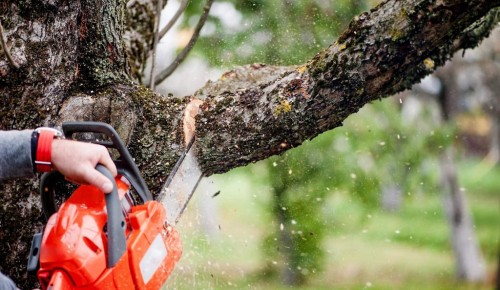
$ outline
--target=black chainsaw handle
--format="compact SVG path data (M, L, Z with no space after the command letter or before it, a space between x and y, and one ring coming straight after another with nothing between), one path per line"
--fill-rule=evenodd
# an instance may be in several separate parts
M120 155L118 159L113 160L117 168L118 173L126 177L137 192L141 198L143 202L154 200L134 161L115 129L110 124L99 122L92 122L66 122L61 125L66 138L72 138L73 134L78 133L98 133L106 135L111 141L99 140L91 141L91 143L102 145L108 148L113 148L117 150Z
M98 164L95 169L107 177L113 183L113 190L110 192L105 194L105 198L107 211L107 231L108 241L107 246L108 250L107 267L111 268L116 265L116 264L126 251L126 246L125 229L126 225L119 198L117 186L114 178L111 172L107 168L100 164Z
M42 174L40 181L40 195L42 207L43 212L46 220L48 220L53 214L57 212L58 207L56 203L55 196L55 192L56 182L60 180L65 181L64 176L60 172L56 171L52 171Z

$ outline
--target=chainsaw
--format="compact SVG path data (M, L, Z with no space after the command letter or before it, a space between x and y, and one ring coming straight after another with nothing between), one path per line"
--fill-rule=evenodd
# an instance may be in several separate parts
M174 227L202 177L202 173L196 161L194 137L189 143L167 179L156 200L152 196L133 159L114 129L106 123L92 122L69 122L61 125L66 138L78 136L103 136L90 142L103 145L113 151L117 151L118 158L113 158L119 174L115 177L101 164L95 168L113 182L113 191L105 194L96 187L89 185L80 185L66 200L61 193L60 184L64 177L59 173L54 171L43 175L40 181L40 192L42 208L47 221L43 232L34 235L28 261L28 273L36 273L42 290L77 289L161 289L181 256L182 250L179 234Z

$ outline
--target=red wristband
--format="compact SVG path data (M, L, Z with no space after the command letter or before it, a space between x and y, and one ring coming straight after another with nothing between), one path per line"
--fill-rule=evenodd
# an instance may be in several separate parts
M41 172L46 172L51 171L52 164L51 161L51 148L55 133L54 130L46 129L41 127L38 131L39 135L38 136L38 142L37 147L35 165L36 163L36 171Z

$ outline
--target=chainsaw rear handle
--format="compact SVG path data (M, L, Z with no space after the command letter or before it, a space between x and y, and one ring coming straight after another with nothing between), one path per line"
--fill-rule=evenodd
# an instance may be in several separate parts
M58 208L55 197L56 185L57 181L65 181L64 176L60 172L56 171L51 171L46 173L42 174L40 181L40 187L39 189L42 207L43 212L46 220L48 220L53 214L57 212Z
M105 197L107 212L107 234L108 238L107 245L108 249L107 266L108 268L112 268L124 254L127 248L125 234L125 227L126 225L120 202L116 183L112 174L107 168L100 164L98 164L95 169L108 178L113 183L113 189L110 193L106 193Z
M112 141L99 140L91 141L91 143L102 145L108 148L113 148L117 150L120 156L114 162L117 168L119 174L124 175L142 199L143 203L153 199L152 195L149 190L130 154L120 138L118 134L112 126L106 123L98 122L66 122L61 125L66 138L71 138L76 133L100 133L105 135Z

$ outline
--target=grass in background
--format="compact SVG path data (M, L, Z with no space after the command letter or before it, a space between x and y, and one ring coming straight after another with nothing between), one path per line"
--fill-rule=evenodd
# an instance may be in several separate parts
M330 230L324 248L327 252L327 266L324 272L313 275L311 281L300 289L491 289L494 282L500 234L499 228L500 214L500 167L477 167L485 165L471 160L459 164L460 181L471 206L477 235L488 265L489 284L481 285L458 284L454 278L454 260L448 240L449 231L442 208L440 195L435 193L420 194L406 199L400 212L390 213L375 209L367 209L359 201L348 194L339 192L331 195L327 201L330 205L324 225ZM167 289L290 289L281 285L278 280L262 277L264 267L260 246L265 227L278 226L271 223L265 208L270 194L264 185L250 181L247 170L258 172L259 163L246 168L239 168L213 179L215 183L208 191L208 199L198 192L178 227L183 241L184 249L183 257L168 282ZM200 227L203 220L211 218L199 215L197 210L200 202L217 201L217 212L215 234L209 235ZM215 199L210 196L218 189L222 192Z

